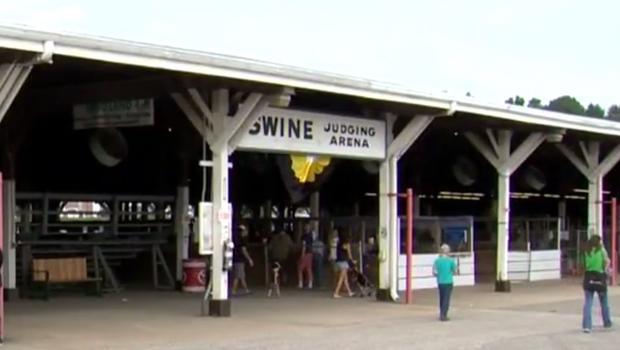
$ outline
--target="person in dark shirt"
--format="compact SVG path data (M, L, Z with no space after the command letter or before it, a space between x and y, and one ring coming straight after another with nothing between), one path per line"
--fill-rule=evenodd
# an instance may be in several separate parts
M301 239L302 241L302 248L300 256L298 262L298 288L303 288L304 282L303 276L305 272L307 277L308 283L308 288L313 288L313 273L312 269L313 261L313 254L312 250L313 246L313 239L312 232L310 224L306 224L304 227L304 232Z
M339 236L336 252L336 268L338 275L338 279L333 296L335 298L341 298L340 291L344 284L344 286L349 297L351 297L355 294L351 291L348 279L348 272L351 264L356 264L356 261L352 259L350 240L350 236L346 233L342 232Z
M234 296L237 292L240 283L246 294L250 294L246 280L245 266L246 260L250 267L253 267L254 263L248 252L247 247L248 229L243 225L238 226L238 233L235 235L233 255L233 280L232 293Z

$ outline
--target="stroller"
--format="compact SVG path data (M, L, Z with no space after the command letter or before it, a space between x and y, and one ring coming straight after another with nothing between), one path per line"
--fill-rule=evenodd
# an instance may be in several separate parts
M361 272L357 265L353 262L349 262L350 268L350 273L359 289L360 293L360 297L365 297L366 296L371 297L375 294L376 290L375 286L371 283L369 278Z

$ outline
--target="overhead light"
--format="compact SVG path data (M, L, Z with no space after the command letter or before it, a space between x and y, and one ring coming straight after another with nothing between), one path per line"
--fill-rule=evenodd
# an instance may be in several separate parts
M587 198L583 196L571 195L565 195L564 198L569 199L584 200Z
M439 195L448 195L463 196L480 197L484 197L484 193L472 192L465 192L447 191L441 191L440 190Z
M285 108L289 107L291 99L291 96L295 94L295 90L292 88L286 87L284 88L283 88L281 92L273 95L269 104L274 107Z
M556 129L546 135L546 141L550 143L561 143L563 140L564 135L566 134L566 130L564 129Z
M577 188L572 190L575 192L580 193L588 193L590 192L586 189L581 189ZM610 194L610 191L602 191L603 194Z

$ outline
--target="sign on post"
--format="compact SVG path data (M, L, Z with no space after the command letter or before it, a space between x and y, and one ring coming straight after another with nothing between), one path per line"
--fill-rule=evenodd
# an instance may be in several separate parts
M213 236L212 225L215 218L213 206L211 202L200 202L198 205L198 224L199 254L204 255L209 255L213 254L214 245ZM217 219L223 226L223 230L227 233L230 228L232 206L229 202L227 209L221 209L217 214Z
M298 153L323 154L347 158L370 159L383 160L386 154L386 131L385 122L380 120L356 118L302 111L298 110L267 107L261 114L241 140L238 147L241 149L288 153Z
M204 255L209 255L213 253L213 234L212 230L213 212L213 208L212 203L206 202L200 202L198 206L198 226L199 248L199 254Z
M154 112L153 99L134 99L136 100L115 101L76 105L73 107L74 125L75 130L97 128L145 126L154 124Z

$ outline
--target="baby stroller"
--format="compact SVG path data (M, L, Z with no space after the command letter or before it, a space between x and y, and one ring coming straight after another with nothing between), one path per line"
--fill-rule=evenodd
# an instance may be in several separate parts
M369 278L361 272L356 263L353 262L349 262L350 268L350 272L351 276L355 282L359 289L360 293L360 297L365 297L366 296L371 297L375 294L376 290L375 291L375 286L371 283Z

